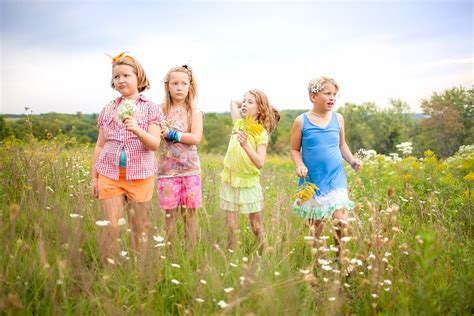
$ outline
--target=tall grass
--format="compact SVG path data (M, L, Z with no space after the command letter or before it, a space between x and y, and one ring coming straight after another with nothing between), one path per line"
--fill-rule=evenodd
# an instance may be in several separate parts
M192 251L188 251L180 238L172 245L162 242L164 217L154 196L149 214L150 224L144 256L137 260L132 254L128 225L124 225L120 244L125 256L104 268L100 263L97 245L102 228L94 223L103 218L98 201L91 197L89 185L90 179L91 149L50 142L38 143L33 141L28 144L3 144L0 150L1 197L0 240L0 311L7 314L129 314L185 315L234 314L240 315L411 314L441 315L450 314L470 314L474 311L473 284L474 261L472 207L472 181L468 175L474 168L474 152L471 148L446 161L437 160L429 151L423 159L408 157L396 162L380 155L367 161L359 174L347 170L351 195L357 205L350 218L350 228L343 246L347 259L339 265L335 263L335 252L332 230L333 223L329 220L320 240L312 240L308 229L300 218L291 214L291 197L296 185L295 171L288 157L270 157L263 170L262 181L265 196L264 225L267 237L267 246L262 256L257 253L248 220L241 215L237 249L233 252L226 249L226 214L219 209L218 191L222 157L207 155L201 157L203 170L203 207L199 212L199 242ZM348 266L355 266L355 271L349 278L344 274Z

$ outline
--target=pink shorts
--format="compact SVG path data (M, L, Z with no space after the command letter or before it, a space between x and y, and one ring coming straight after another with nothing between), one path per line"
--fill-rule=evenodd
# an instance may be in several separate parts
M174 209L180 206L186 208L198 208L202 207L202 199L201 178L199 174L194 176L175 177L163 178L159 178L157 187L160 206L163 209Z

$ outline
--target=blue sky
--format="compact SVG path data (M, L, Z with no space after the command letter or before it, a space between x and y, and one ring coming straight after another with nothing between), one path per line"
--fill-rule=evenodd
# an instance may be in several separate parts
M307 81L322 74L335 78L341 86L338 106L350 103L374 102L380 107L388 106L390 97L407 101L413 111L419 111L420 100L454 86L471 87L473 82L473 6L471 1L298 1L294 2L272 1L233 1L195 2L76 0L51 1L31 0L1 0L1 113L24 113L24 107L30 107L35 112L94 113L118 94L109 85L111 70L110 59L105 53L115 55L126 50L143 64L153 87L144 93L159 103L163 98L162 79L169 68L186 63L192 65L199 84L198 105L206 112L227 111L230 99L240 99L247 89L258 88L266 92L271 102L279 109L301 109L311 107L306 92Z

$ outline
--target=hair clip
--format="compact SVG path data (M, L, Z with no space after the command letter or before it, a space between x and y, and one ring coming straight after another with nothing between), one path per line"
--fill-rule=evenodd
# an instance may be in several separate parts
M183 64L185 65L182 65L182 67L188 70L189 70L189 66L187 64Z
M130 52L123 52L117 55L118 56L113 57L108 54L107 55L112 59L111 63L113 64L114 63L118 60L124 57L125 55L126 54Z

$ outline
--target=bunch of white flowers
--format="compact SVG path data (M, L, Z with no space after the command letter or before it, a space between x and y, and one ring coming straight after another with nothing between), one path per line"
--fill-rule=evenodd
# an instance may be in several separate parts
M398 144L396 145L397 149L404 155L410 155L412 153L413 149L412 143L410 142L404 142L400 144Z
M129 117L133 117L138 112L138 108L134 100L127 100L126 98L120 106L118 110L118 117L122 122L125 118Z

